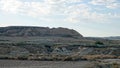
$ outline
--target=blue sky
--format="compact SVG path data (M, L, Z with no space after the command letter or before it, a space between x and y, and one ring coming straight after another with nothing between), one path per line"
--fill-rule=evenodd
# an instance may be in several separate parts
M63 27L77 30L80 33L84 36L93 36L97 37L114 36L120 36L120 30L119 32L120 26L120 0L0 0L0 27L11 26L34 26L51 27Z

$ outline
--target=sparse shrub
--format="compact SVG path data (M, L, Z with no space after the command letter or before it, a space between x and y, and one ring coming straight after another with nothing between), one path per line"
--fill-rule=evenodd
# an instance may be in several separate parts
M98 45L104 45L104 43L99 41L96 41L95 44Z
M85 55L80 58L82 59L90 60L103 59L113 59L117 57L113 55Z
M118 56L118 59L120 59L120 56Z
M74 59L72 57L68 56L64 58L63 57L63 61L72 61Z
M113 63L112 66L114 68L120 68L120 64L117 63Z

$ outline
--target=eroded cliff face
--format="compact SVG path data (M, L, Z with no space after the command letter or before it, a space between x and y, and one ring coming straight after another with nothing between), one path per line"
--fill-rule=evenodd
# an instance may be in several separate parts
M83 36L79 33L76 31L72 29L62 28L63 27L55 28L41 27L37 27L23 26L11 26L9 27L0 27L0 36L18 36L23 37L28 36L26 37L39 36L43 36L41 37L46 36L53 36L56 37L54 36L61 37L77 37L82 38Z
M29 58L32 57L32 59L41 59L39 58L44 56L44 59L46 56L46 59L50 59L51 57L51 59L56 58L58 59L60 57L61 59L65 59L67 57L73 58L68 60L71 60L75 59L79 60L83 59L88 60L103 59L107 59L110 58L108 59L120 58L120 48L112 47L105 47L103 48L99 47L101 48L97 47L89 47L78 45L51 45L53 46L49 45L42 45L38 44L40 45L36 44L38 45L33 44L15 45L17 44L6 45L2 44L4 45L0 45L0 57L6 56L11 57L25 57ZM56 57L53 57L54 56Z

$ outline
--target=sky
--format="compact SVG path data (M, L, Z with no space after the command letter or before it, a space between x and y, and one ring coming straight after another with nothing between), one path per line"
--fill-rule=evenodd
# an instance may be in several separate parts
M116 36L120 36L120 30L119 32L120 26L120 0L0 0L0 27L13 26L31 26L50 27L50 28L57 27L63 27L73 29L77 31L84 36L88 37L101 37Z

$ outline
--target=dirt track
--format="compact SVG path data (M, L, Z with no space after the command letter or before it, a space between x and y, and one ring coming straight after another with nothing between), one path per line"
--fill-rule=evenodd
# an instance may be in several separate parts
M63 62L61 61L30 61L22 60L24 61L20 60L0 60L0 68L84 68L91 63L87 61L77 61L79 62L75 61L72 62L68 61Z

